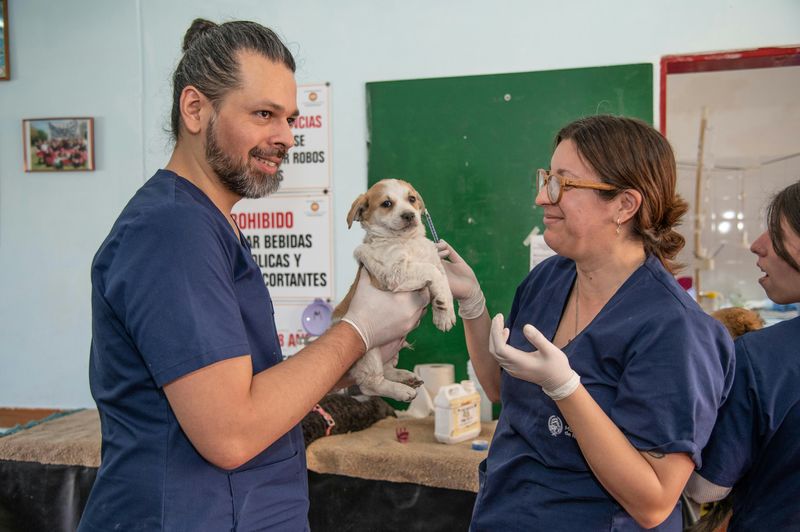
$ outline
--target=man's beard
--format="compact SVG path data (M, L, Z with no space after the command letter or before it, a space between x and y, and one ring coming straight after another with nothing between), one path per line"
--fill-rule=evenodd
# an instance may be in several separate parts
M246 161L238 160L224 152L217 141L215 122L212 117L207 132L205 153L207 162L226 188L238 196L246 198L260 198L276 192L279 188L281 180L280 174L270 175L249 166ZM250 157L258 157L264 159L268 157L278 157L282 159L285 155L285 150L277 149L267 151L254 148L249 153Z

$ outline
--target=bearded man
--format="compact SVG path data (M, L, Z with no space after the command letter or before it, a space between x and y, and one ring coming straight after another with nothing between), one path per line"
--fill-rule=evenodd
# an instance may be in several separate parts
M249 247L230 214L239 199L261 197L278 190L280 164L293 143L292 125L297 115L294 58L274 32L254 22L236 21L218 25L198 18L184 37L183 55L174 75L171 123L175 144L171 159L129 201L96 254L92 266L92 343L90 353L90 385L100 414L103 440L101 465L78 530L85 531L118 530L307 530L308 499L305 453L299 422L368 348L380 346L390 359L404 336L418 322L426 299L420 293L382 293L362 278L346 319L290 359L282 361L271 299Z

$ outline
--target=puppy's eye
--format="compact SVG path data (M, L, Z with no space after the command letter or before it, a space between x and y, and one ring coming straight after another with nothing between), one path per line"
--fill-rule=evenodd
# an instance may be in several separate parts
M390 208L392 207L392 203L390 200L386 200L380 205L385 208Z
M408 201L413 204L414 203L416 202L417 198L414 196L409 196Z

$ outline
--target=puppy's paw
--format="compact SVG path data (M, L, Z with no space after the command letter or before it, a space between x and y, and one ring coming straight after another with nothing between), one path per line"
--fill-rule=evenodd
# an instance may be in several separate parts
M451 328L456 322L457 318L454 306L453 305L452 301L451 301L449 306L448 313L448 319L451 324Z
M423 385L424 381L416 377L415 377L404 383L408 386L413 388L416 389Z
M401 390L396 390L392 397L394 399L398 401L406 402L410 402L416 397L417 393L417 389L407 386L403 386Z
M435 305L439 300L435 300L433 310L433 324L439 329L446 332L452 328L456 322L456 315L452 304L440 309Z
M415 373L411 372L405 372L402 376L401 380L398 381L412 388L419 388L425 382L419 378Z

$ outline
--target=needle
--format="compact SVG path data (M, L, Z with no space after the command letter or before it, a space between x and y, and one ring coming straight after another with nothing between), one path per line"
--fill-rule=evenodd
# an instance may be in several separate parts
M439 238L434 226L430 215L428 210L426 209L424 213L425 219L431 233L433 242L437 243L439 242Z

